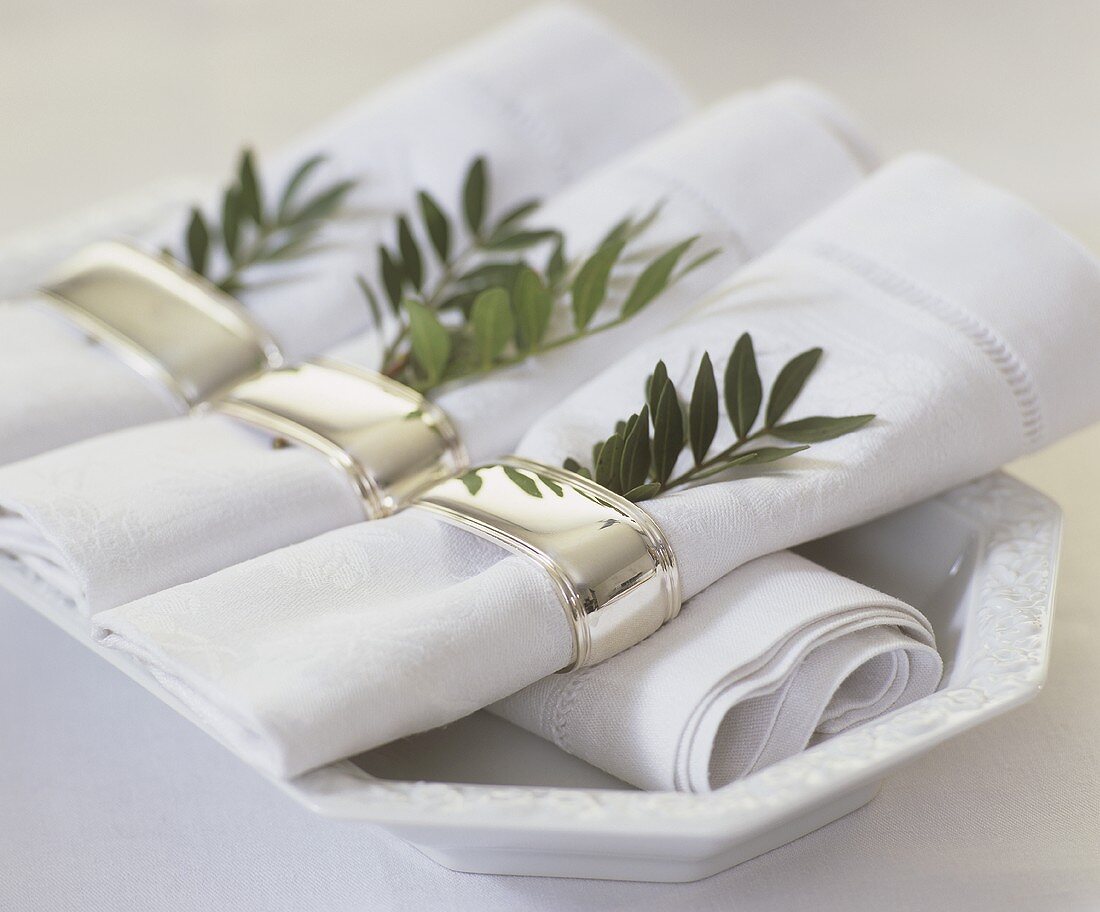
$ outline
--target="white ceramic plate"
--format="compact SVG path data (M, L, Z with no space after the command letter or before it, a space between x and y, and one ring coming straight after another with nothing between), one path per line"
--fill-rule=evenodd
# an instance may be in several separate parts
M460 722L309 773L279 787L317 813L384 826L443 865L461 871L682 882L708 876L806 834L865 804L875 795L884 776L940 742L1036 695L1047 671L1053 589L1060 540L1061 512L1051 500L1000 472L864 526L813 543L802 550L809 558L920 607L934 626L946 669L940 691L888 716L835 737L711 794L642 793L502 720L480 713ZM50 607L10 566L0 566L0 582L92 648L83 620ZM96 650L181 712L189 714L144 673L113 652Z

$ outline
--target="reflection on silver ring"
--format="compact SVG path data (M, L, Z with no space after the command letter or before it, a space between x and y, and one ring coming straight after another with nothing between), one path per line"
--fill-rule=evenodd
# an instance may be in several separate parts
M43 301L149 381L164 388L187 410L229 386L264 369L281 366L284 358L275 342L236 301L204 279L165 257L154 257L130 245L114 241L92 244L61 265L52 280L39 291Z
M367 519L393 514L423 489L464 469L468 461L464 448L447 416L421 394L379 373L328 360L319 360L264 373L241 383L210 402L207 407L272 433L275 446L291 442L316 449L347 474L363 502Z
M479 467L424 491L412 505L534 560L548 573L572 625L574 654L564 672L599 662L641 641L678 613L681 603L679 574L671 546L653 519L641 507L574 473L514 456L500 462Z

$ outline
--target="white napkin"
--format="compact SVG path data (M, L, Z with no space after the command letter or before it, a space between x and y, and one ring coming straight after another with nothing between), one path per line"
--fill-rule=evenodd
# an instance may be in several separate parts
M701 791L718 787L805 748L816 733L834 734L932 693L943 670L929 623L917 610L787 552L757 559L732 572L697 595L658 634L600 664L567 675L550 675L489 709L628 782L643 788Z
M541 419L520 450L550 463L581 452L638 404L643 379L659 356L681 378L706 347L721 357L743 330L753 331L765 379L795 353L820 343L827 353L791 415L878 413L867 428L763 472L660 497L646 503L677 553L685 597L690 598L748 560L894 509L993 467L1095 419L1100 403L1082 393L1100 383L1100 265L1076 243L1023 204L934 158L912 157L890 166L737 277L709 306L709 313L649 342ZM135 655L241 753L272 772L289 774L455 719L509 695L566 665L572 652L568 626L547 576L533 563L412 508L390 519L347 527L99 615L94 620L104 643Z
M317 173L318 185L348 177L362 181L347 200L348 217L328 224L317 236L318 252L305 259L254 270L254 285L239 297L282 346L290 361L313 354L367 327L368 311L354 279L357 273L373 275L377 261L376 246L391 229L393 214L409 207L415 188L426 188L443 201L456 199L465 167L480 153L490 162L493 209L501 211L529 197L545 195L682 117L686 101L662 67L596 17L568 5L540 9L383 89L271 158L264 175L267 192L277 194L288 174L310 155L322 150L330 159ZM25 313L36 306L32 299L0 307L0 462L8 462L99 433L177 415L178 406L51 311ZM145 241L178 249L183 225L175 219Z
M0 550L64 599L91 613L198 577L259 554L362 519L362 511L348 480L319 455L303 448L272 449L269 437L213 414L158 423L102 436L0 470ZM784 85L743 96L609 164L548 203L542 222L563 228L574 253L595 244L619 218L665 200L661 215L644 237L644 245L659 250L699 233L698 251L719 247L723 253L678 283L628 324L467 385L443 391L435 398L453 420L474 460L511 451L531 422L600 369L681 314L722 277L860 180L863 165L833 127L843 115L820 116L831 102L809 87ZM335 350L335 357L373 367L378 363L374 337Z
M708 790L802 750L815 734L834 734L933 692L942 670L930 627L917 610L786 552L759 559L732 572L691 600L676 619L647 641L599 665L566 675L549 675L490 709L624 780L643 788ZM367 707L384 706L398 725L376 743L410 733L410 718L457 718L479 708L466 700L467 678L503 678L509 656L559 651L561 615L525 617L522 600L498 616L500 589L481 598L470 588L465 612L431 605L431 590L416 586L417 560L406 561L400 590L369 610L357 600L359 575L379 568L363 551L335 547L329 535L97 617L101 643L133 654L233 750L268 773L286 777L373 745L359 740ZM472 555L451 549L431 555L446 562L444 573L458 580ZM220 641L189 640L186 631L202 627L222 613ZM245 579L260 585L240 606L222 600ZM377 654L395 649L403 660L375 668ZM163 627L170 617L185 618L183 630ZM292 603L279 595L290 584ZM315 544L301 560L295 552ZM308 587L317 600L301 599Z

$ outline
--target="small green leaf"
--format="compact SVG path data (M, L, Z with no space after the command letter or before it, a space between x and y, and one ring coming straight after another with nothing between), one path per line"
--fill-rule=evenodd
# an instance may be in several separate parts
M646 266L634 284L621 310L621 316L625 318L633 316L659 295L667 286L673 271L680 260L698 237L691 237L661 254Z
M719 416L718 393L712 363L708 353L704 353L695 380L689 408L689 434L695 465L703 462L716 434Z
M379 259L379 269L387 296L396 313L399 308L403 297L404 275L401 267L390 252L385 246L380 245L378 249Z
M297 191L304 183L310 174L325 160L325 156L317 154L309 158L298 167L288 180L281 195L277 209L276 222L283 223L287 220L292 202Z
M585 330L606 297L608 279L613 268L624 247L624 242L620 240L611 240L603 244L580 268L572 286L572 306L575 326L577 330Z
M627 491L624 496L632 502L636 503L644 501L651 498L660 492L662 486L658 483L652 482L637 486Z
M563 498L565 494L564 488L553 479L546 475L541 473L537 476L547 488L559 498Z
M814 416L770 428L770 433L783 440L798 443L817 443L841 437L864 426L874 419L874 414L838 417Z
M629 221L625 236L626 241L632 240L640 236L646 232L658 218L665 205L665 200L658 200L651 208L648 212L639 219L632 219Z
M381 331L382 325L382 314L376 294L362 275L356 275L356 281L368 304L372 319L372 325L376 331Z
M399 216L398 221L398 245L405 276L417 291L421 289L423 282L423 265L419 247L413 235L405 216Z
M471 313L471 322L482 366L487 369L496 357L500 355L511 339L515 329L514 322L507 291L502 288L490 288L480 293L474 301Z
M449 360L451 349L450 335L432 310L420 302L413 299L404 299L402 306L408 315L412 353L431 384L437 383L441 378Z
M260 225L264 224L262 193L252 150L246 148L242 152L238 169L238 183L241 201L242 213L252 219L255 224Z
M511 231L496 232L485 242L484 247L489 250L500 251L512 251L525 249L547 240L558 237L559 232L555 229L519 229Z
M649 417L648 406L643 406L641 413L634 416L625 429L620 471L621 487L629 491L644 483L649 474L652 458L649 431Z
M240 217L241 211L239 193L233 185L224 190L222 205L222 237L226 252L231 261L236 261L240 234Z
M595 465L595 479L597 483L613 491L622 492L620 468L624 442L622 436L614 434L605 441Z
M338 209L347 195L355 185L354 181L349 180L338 183L321 192L305 203L301 210L289 216L293 223L306 223L318 221L329 217Z
M639 420L639 414L635 413L630 416L626 421L621 420L616 422L616 432L623 436L624 440L633 429Z
M735 345L726 368L724 384L727 411L739 441L747 436L758 416L762 398L762 388L751 337L747 332L740 337Z
M591 479L591 475L590 471L576 460L570 457L563 462L563 467L567 470L573 472L586 478Z
M478 372L482 366L477 351L476 343L469 333L449 330L452 347L445 376L448 380Z
M593 445L591 462L594 469L598 464L600 455L605 442L600 441Z
M715 248L704 253L689 262L682 270L677 277L677 279L681 278L693 271L699 268L721 253L721 249Z
M435 306L435 309L440 312L451 310L461 311L467 319L473 303L478 293L477 291L464 291L448 297Z
M537 209L541 204L540 200L536 199L530 199L522 202L505 212L498 221L494 230L494 234L504 229L512 227L516 225Z
M487 182L486 163L484 158L479 156L472 163L468 170L464 181L463 192L463 214L467 226L473 235L479 236L483 223L486 208L487 196Z
M265 248L262 259L266 262L276 262L289 259L300 254L309 249L309 244L313 237L314 232L308 226L303 230L301 229L284 237L281 243Z
M528 266L521 266L513 286L512 303L515 315L516 344L521 351L532 352L542 341L548 328L553 309L553 299L551 293L543 285L537 273Z
M433 247L440 261L446 263L450 255L451 231L449 219L431 195L426 191L420 191L417 196L422 219Z
M534 498L542 498L542 493L539 489L535 480L525 473L515 467L504 465L504 474L518 487L525 493Z
M627 216L612 226L600 241L599 247L603 247L612 244L621 242L625 244L630 230L633 223L632 217Z
M483 263L463 274L456 279L456 284L462 287L463 291L479 291L491 287L511 287L514 283L518 272L523 264L512 261L506 262L491 262Z
M684 445L683 412L674 384L666 377L660 394L654 419L654 432L652 445L654 474L657 481L663 484L669 479Z
M788 448L768 447L744 452L736 455L723 462L693 476L692 481L697 482L725 472L733 468L746 465L757 465L777 461L809 448L808 445Z
M483 485L483 480L476 470L471 470L458 477L460 482L464 485L471 496L476 496Z
M768 427L775 425L783 416L802 390L808 378L818 363L822 354L822 348L813 348L794 357L781 369L773 385L768 402L765 421Z
M199 209L193 207L186 235L188 255L191 269L197 274L205 276L207 267L209 248L209 231L204 217Z
M793 447L763 447L740 454L741 458L747 456L752 458L744 461L757 465L778 461L810 448L807 444Z
M651 415L656 415L658 399L668 378L667 368L663 360L659 360L656 365L653 372L647 380L645 390L646 400L649 406Z
M550 287L556 287L561 282L565 275L566 269L565 244L564 236L559 235L547 263L546 272L547 281Z

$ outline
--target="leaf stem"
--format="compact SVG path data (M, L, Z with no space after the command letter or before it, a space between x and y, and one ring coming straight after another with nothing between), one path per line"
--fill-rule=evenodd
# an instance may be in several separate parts
M672 487L684 485L705 471L727 460L734 455L746 445L770 433L771 427L765 427L740 439L726 449L696 465L680 475L664 483L662 487L662 492Z
M481 239L475 237L474 242L453 257L446 263L437 280L431 294L425 297L424 304L429 307L435 309L441 301L443 295L458 276L461 270L473 255L481 249Z
M474 242L443 264L443 268L433 287L431 293L424 298L423 302L426 307L436 309L443 295L458 276L470 257L480 249L480 239L475 237ZM399 346L409 337L409 324L401 320L399 331L385 348L381 360L383 374L395 379L409 362L408 355L397 358Z
M576 331L570 334L519 352L513 355L502 357L484 366L445 377L446 382L476 378L523 362L533 356L546 353L573 343L583 338L594 336L628 322L629 317L618 317L603 324ZM437 384L414 383L407 383L421 393L426 392Z
M398 347L409 335L409 324L402 322L398 333L385 348L382 358L383 374L395 379L407 362L407 357L396 358Z

